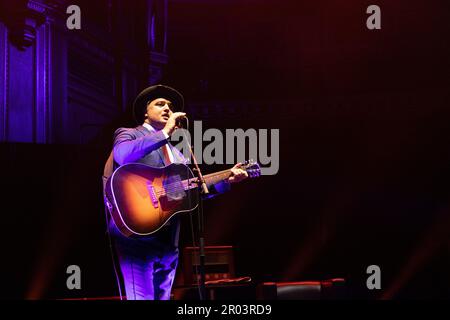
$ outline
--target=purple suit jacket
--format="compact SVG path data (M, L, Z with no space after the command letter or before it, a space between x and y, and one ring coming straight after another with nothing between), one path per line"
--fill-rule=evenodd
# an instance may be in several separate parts
M182 163L186 164L187 160L180 151L169 143L162 131L150 131L141 125L135 128L120 128L115 131L114 138L113 153L116 164L121 165L132 162L137 162L146 164L155 167L164 167L164 157L161 148L163 145L168 144L173 154L175 163Z
M141 125L135 128L121 128L117 129L114 135L113 153L115 165L114 168L120 165L133 162L143 163L155 167L164 167L164 156L161 148L164 144L168 143L174 157L174 163L180 163L187 164L187 160L180 151L169 143L162 131L150 131ZM212 197L220 193L224 193L230 189L230 183L221 182L214 185L210 186L211 195L208 197Z

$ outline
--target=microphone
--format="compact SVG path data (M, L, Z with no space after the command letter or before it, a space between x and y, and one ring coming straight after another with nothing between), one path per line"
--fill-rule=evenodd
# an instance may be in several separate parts
M180 128L184 127L182 125L182 119L186 119L187 121L187 116L183 115L185 116L181 116L177 118L175 122L177 127Z

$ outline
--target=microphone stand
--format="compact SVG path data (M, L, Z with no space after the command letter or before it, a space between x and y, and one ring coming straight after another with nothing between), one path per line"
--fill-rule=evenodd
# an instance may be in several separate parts
M206 292L205 277L205 248L204 227L203 204L203 195L208 195L209 191L204 178L200 169L196 158L189 141L187 140L184 131L183 135L188 147L188 148L194 167L193 171L197 171L199 189L200 189L199 205L198 210L198 226L199 248L199 266L200 282L199 286L200 296L200 300L207 300ZM181 125L178 126L181 127Z

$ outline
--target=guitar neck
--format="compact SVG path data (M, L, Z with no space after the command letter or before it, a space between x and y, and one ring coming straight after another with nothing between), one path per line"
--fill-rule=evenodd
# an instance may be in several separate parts
M213 185L222 181L230 177L231 175L231 169L226 169L228 170L225 170L209 174L203 176L205 180L205 181L208 186Z
M186 190L190 190L198 187L198 177L193 177L188 179L180 181L167 185L161 190L157 190L158 195L161 196L166 195L166 189L168 190L172 189L172 190L180 188ZM231 169L228 169L220 171L202 176L203 177L208 187L218 183L229 178L232 174ZM254 177L259 176L260 172L258 164L253 164L253 168L249 168L248 164L240 168L244 170L249 174L249 177Z
M185 190L193 189L198 187L197 183L198 179L196 178L191 179L183 180L177 183L177 182L167 185L161 190L157 190L157 194L160 196L165 196L167 194L165 189L175 189L179 187ZM209 186L213 185L230 177L231 173L231 169L225 170L209 174L203 176L207 185Z

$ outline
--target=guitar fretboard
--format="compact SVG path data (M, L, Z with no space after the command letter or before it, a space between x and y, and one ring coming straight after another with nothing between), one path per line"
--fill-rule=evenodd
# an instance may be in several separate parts
M187 190L193 189L198 187L198 178L194 177L196 178L186 179L179 182L166 185L164 189L155 190L158 197L159 196L166 196L168 191L174 191L182 189ZM208 187L226 179L231 176L231 169L225 170L209 174L203 176Z
M231 175L231 171L232 170L229 169L225 170L217 172L210 174L204 176L205 181L208 186L213 185L230 177Z

